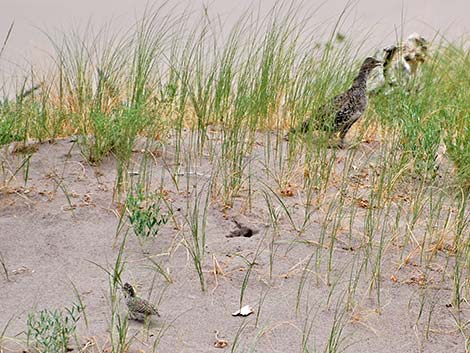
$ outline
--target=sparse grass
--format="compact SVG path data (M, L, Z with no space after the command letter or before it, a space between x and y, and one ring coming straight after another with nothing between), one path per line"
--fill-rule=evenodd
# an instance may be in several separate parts
M155 236L171 217L179 244L183 244L195 268L201 290L205 292L208 216L217 206L225 212L240 212L267 222L270 226L249 256L239 255L245 262L243 279L240 283L240 308L245 302L248 285L255 281L256 262L267 248L270 286L277 281L283 245L308 247L309 253L297 265L302 271L299 279L295 312L303 319L301 351L314 352L309 338L315 335L313 322L302 310L312 289L327 287L326 311L333 299L343 292L344 307L337 306L324 352L343 352L348 315L363 297L372 296L374 311L384 310L383 281L418 267L421 277L412 277L397 284L426 286L433 275L434 284L451 287L450 303L457 312L468 302L470 263L468 194L470 183L470 103L468 91L470 60L464 44L436 43L431 61L424 64L419 76L406 87L396 87L370 97L370 107L358 133L347 138L358 142L347 152L329 148L327 133L289 134L289 142L282 139L290 127L299 126L306 118L314 118L316 109L349 85L362 57L355 57L364 43L338 37L344 12L327 40L308 25L312 19L293 6L278 4L264 19L244 15L229 32L205 11L194 26L187 11L178 12L167 3L147 10L145 15L131 30L110 37L106 30L95 32L92 28L49 37L54 45L52 73L34 72L19 82L15 100L5 98L0 105L0 146L15 142L25 145L31 139L42 141L75 134L83 156L95 166L111 156L117 160L116 196L126 195L127 214L122 213L118 233L123 232L126 214L137 236ZM126 352L130 344L128 319L120 311L118 291L125 265L125 233L114 268L108 272L111 313L109 332L113 352ZM416 326L428 340L438 306L427 290L418 290ZM14 167L2 160L2 193L22 171L25 186L33 153L23 153ZM186 200L179 217L163 193L163 186L174 189L174 194ZM171 286L175 280L160 263L149 257L152 267ZM142 153L138 183L127 175L137 153ZM32 331L41 322L60 316L58 312L46 312L29 320ZM245 320L234 334L231 351L237 351L248 325ZM151 168L163 169L158 192L151 194ZM151 149L155 141L161 146L175 147L160 159ZM458 313L454 319L468 346L465 320ZM62 176L55 175L56 188L61 188L72 206ZM144 150L136 151L137 140L146 139ZM0 252L0 263L7 280L9 273ZM252 205L261 200L261 210ZM258 311L256 325L263 319ZM252 351L262 338L257 336ZM27 92L40 83L41 88ZM363 137L372 144L361 143ZM447 153L439 155L445 146Z
M8 319L8 320L5 324L5 325L2 329L1 333L0 334L0 352L2 352L3 353L4 349L4 343L7 339L7 337L5 337L5 334L10 324L13 319L13 316Z
M209 191L204 194L201 190L197 190L197 186L193 195L188 197L186 222L189 227L189 235L184 235L183 238L184 244L194 264L199 279L201 290L205 292L206 286L204 276L204 263L205 257L207 212L209 205L210 185L209 187ZM194 198L191 203L190 198ZM202 200L204 203L200 204Z
M2 268L3 272L4 275L7 281L10 281L8 268L7 267L5 259L1 251L0 253L0 264Z
M111 347L113 353L124 353L128 350L134 337L129 337L128 333L129 329L128 316L127 312L123 311L120 298L122 298L120 294L123 283L122 277L126 264L124 250L128 234L126 231L123 236L113 268L109 271L103 268L103 269L108 275L110 306L110 316L109 329L108 329Z

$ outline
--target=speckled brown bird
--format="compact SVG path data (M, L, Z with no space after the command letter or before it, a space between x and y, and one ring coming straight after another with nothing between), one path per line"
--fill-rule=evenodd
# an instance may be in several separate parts
M339 133L340 141L338 145L340 148L344 148L344 138L351 127L363 114L367 107L367 80L370 73L374 68L382 65L382 62L372 57L367 57L363 63L357 76L348 90L335 97L329 102L321 107L309 120L302 122L301 131L305 133L313 127L325 130L335 134Z
M150 303L148 301L137 296L134 287L128 283L125 283L122 289L123 289L126 299L126 303L128 308L129 318L138 321L143 321L150 317L154 315L160 316L156 308Z

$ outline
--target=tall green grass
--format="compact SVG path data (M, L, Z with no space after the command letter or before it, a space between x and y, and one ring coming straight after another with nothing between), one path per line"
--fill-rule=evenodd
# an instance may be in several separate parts
M147 9L143 17L131 29L112 35L107 27L97 30L90 26L67 33L47 33L55 50L51 54L52 67L47 71L37 69L16 85L20 88L17 101L5 100L0 109L0 144L32 139L43 140L76 133L83 153L90 162L97 163L111 153L119 160L119 175L125 175L136 137L162 138L169 129L177 134L176 144L180 145L183 127L196 128L198 149L202 153L207 140L208 126L217 125L223 132L220 165L225 201L228 205L243 185L247 168L246 157L251 153L257 130L285 130L314 115L315 110L329 98L347 87L357 66L352 64L365 41L336 41L344 13L328 36L317 27L311 28L312 18L308 15L300 16L298 7L277 4L264 19L246 14L228 31L205 11L198 16L164 3ZM465 87L468 77L468 58L463 45L443 44L436 48L431 61L425 65L422 74L404 90L400 88L375 96L372 100L374 114L385 132L391 127L398 129L403 163L410 163L410 173L433 176L438 167L435 158L439 145L444 143L457 170L458 181L466 186L468 175L466 159L467 104ZM322 166L334 159L321 145L324 139L300 139L292 135L287 164L292 166L297 160L296 155L305 148L307 183L318 189L327 184L329 171ZM41 84L41 89L23 98L22 92Z

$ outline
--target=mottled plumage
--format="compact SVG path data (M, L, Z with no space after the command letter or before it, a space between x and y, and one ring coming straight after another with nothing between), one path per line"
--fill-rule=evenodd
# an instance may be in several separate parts
M137 296L135 290L129 283L124 283L123 289L126 299L126 303L128 308L129 318L139 321L143 321L147 318L153 315L160 316L156 308L150 303L148 301Z
M382 65L382 62L372 57L367 57L361 67L359 73L353 82L352 86L345 92L335 97L329 102L321 107L317 112L312 119L303 122L301 129L302 132L306 132L314 126L335 133L339 133L340 139L339 147L343 148L344 142L344 138L351 127L365 112L367 105L367 79L371 71L376 67Z

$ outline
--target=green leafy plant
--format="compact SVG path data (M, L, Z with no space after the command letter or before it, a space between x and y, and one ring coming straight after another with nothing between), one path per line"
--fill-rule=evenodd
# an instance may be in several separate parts
M73 304L71 308L65 308L65 313L57 309L52 311L47 309L43 310L38 313L29 313L27 320L27 343L29 347L33 347L43 353L55 353L68 352L70 339L76 332L77 323L81 317L84 307L80 304Z
M129 221L133 227L135 234L140 237L156 236L158 233L161 227L167 223L170 217L169 212L162 212L161 208L163 195L160 193L152 193L148 195L145 194L143 186L139 182L134 192L129 193L126 200L126 206L128 213L128 217Z

